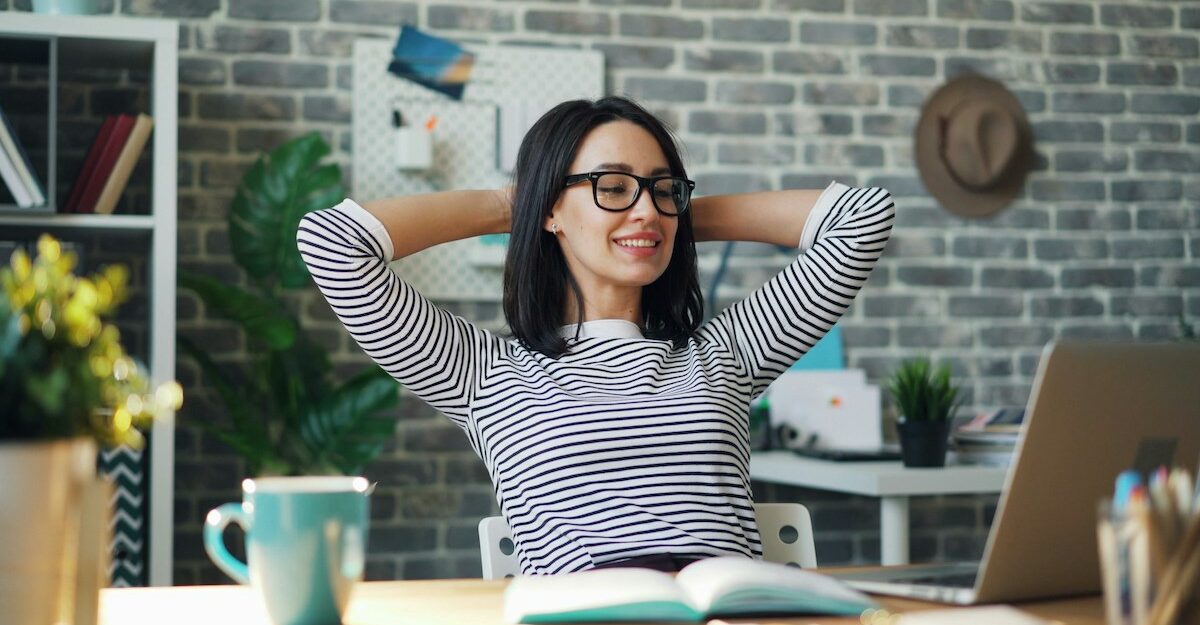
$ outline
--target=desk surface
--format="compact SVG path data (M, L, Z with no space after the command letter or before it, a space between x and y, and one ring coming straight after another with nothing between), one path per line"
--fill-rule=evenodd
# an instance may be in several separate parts
M356 588L344 625L502 625L502 593L509 580L422 580L362 583ZM200 625L268 625L268 620L251 589L243 586L193 586L175 587L104 589L101 594L100 625ZM1019 608L1037 616L1066 625L1104 625L1103 608L1100 597L1081 598L1019 604ZM770 625L858 624L858 618L800 617L788 619L729 619L730 623L758 623ZM939 609L946 606L902 599L879 598L880 603L893 612Z
M752 479L776 483L878 497L889 496L928 495L1001 492L1007 473L1007 468L984 466L949 466L942 468L905 468L900 461L880 462L841 462L804 457L787 451L755 452L752 456L750 470Z

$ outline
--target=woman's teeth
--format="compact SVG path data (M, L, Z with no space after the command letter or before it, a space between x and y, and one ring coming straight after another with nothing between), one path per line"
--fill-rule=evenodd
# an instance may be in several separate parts
M654 247L658 244L656 241L646 240L623 240L616 242L620 245L628 247Z

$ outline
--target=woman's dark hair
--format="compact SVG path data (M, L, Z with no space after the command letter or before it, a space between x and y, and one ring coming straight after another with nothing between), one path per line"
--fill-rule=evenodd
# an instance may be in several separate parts
M627 98L611 96L594 101L577 100L560 103L541 117L526 134L519 148L513 182L514 188L510 239L504 271L503 304L506 320L515 338L530 349L555 358L567 351L567 341L559 335L569 285L582 321L585 303L555 236L543 230L544 223L564 187L564 179L576 155L583 138L597 126L622 119L643 127L656 139L667 160L671 175L686 177L684 166L670 132L654 115ZM696 330L703 317L703 299L697 275L695 242L690 209L679 216L671 260L661 277L642 289L643 323L646 338L672 341L677 348L683 346Z

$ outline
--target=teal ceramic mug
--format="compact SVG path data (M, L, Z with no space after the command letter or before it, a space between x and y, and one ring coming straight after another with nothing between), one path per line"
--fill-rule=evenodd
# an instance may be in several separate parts
M244 480L243 485L243 502L225 504L208 512L204 530L205 549L216 565L237 582L251 585L262 599L272 622L278 625L328 625L340 622L354 584L362 579L369 518L368 498L373 487L363 477L278 477ZM230 522L240 525L245 532L247 562L242 562L230 554L223 540L223 531Z

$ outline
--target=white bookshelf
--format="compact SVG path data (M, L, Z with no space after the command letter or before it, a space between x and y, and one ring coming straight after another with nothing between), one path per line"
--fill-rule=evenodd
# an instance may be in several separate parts
M39 210L0 206L0 233L47 232L61 236L83 232L149 237L146 283L148 307L147 334L150 374L155 384L175 377L175 333L177 206L177 115L178 23L172 20L109 16L51 16L7 11L0 20L0 39L37 39L50 42L48 141L50 180L43 181L48 190L56 186L56 90L59 58L84 59L89 66L108 67L149 58L149 114L154 118L149 206L148 215L56 214L53 190L49 204ZM172 584L174 448L174 422L168 420L156 424L151 434L149 466L149 502L144 508L148 518L147 579L152 586Z

